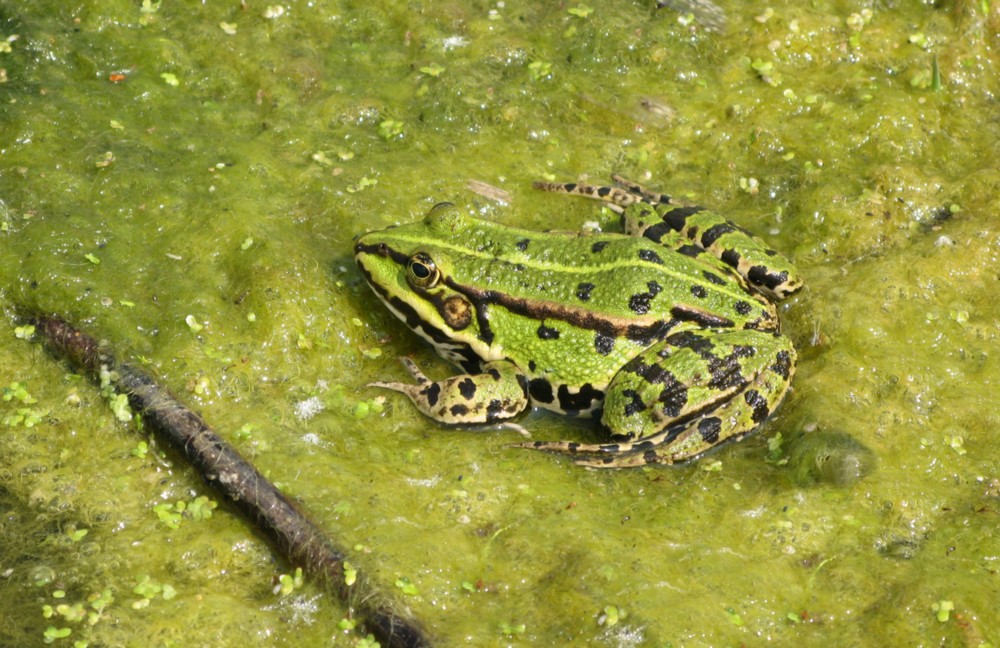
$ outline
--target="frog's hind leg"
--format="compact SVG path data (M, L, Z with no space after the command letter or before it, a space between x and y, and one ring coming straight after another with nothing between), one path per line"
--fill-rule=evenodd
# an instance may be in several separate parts
M670 426L659 433L639 440L613 444L594 444L595 452L583 452L583 456L573 459L577 465L593 468L627 468L658 464L668 465L686 462L698 458L721 445L739 441L758 429L763 420L752 415L748 421L742 410L747 407L746 399L737 397L709 414L684 423ZM784 386L775 391L775 383L764 382L744 390L743 394L751 393L753 402L759 407L765 403L778 404L785 391Z
M534 187L541 190L587 197L609 203L609 208L622 216L623 229L628 235L644 237L688 256L696 256L706 251L740 275L757 289L780 300L798 290L803 283L794 265L749 231L717 213L699 206L678 204L668 195L652 191L640 184L615 174L612 178L616 186L603 186L575 183L534 182Z
M630 468L656 464L667 465L689 461L722 443L722 440L706 444L707 439L720 436L722 418L732 406L731 402L714 412L712 416L698 417L671 425L658 433L635 440L608 443L588 444L565 441L534 441L512 444L513 447L533 449L558 454L571 455L575 464L592 468ZM728 442L740 440L757 426L753 425L750 429L730 432L724 440Z
M670 336L624 366L608 388L602 421L614 437L622 441L600 444L583 444L568 442L539 442L518 444L524 447L573 456L578 464L598 468L618 468L677 463L693 459L720 444L741 439L759 427L778 405L788 388L794 368L795 351L787 338L755 330L684 331Z

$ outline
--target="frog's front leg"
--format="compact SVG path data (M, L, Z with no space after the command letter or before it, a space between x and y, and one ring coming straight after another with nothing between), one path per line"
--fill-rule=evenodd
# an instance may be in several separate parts
M602 423L619 442L602 444L580 444L564 442L539 442L518 444L526 447L578 456L577 463L592 467L611 468L632 467L660 463L668 464L689 460L726 441L740 439L758 427L777 406L788 389L794 368L795 351L788 339L771 333L749 330L683 331L670 336L625 365L610 384L605 402Z
M404 393L423 414L444 424L461 425L489 424L503 421L517 415L528 407L529 401L526 379L513 363L506 361L497 361L485 364L481 374L464 374L435 382L426 377L412 360L403 357L404 364L417 383L413 384L394 382L373 382L368 385Z

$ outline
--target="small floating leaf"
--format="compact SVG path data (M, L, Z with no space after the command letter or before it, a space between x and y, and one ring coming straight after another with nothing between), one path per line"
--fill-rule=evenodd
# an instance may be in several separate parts
M28 340L34 335L35 329L34 325L15 326L15 338L21 339Z
M326 166L330 166L335 163L322 151L317 152L312 154L311 157L312 160L322 165Z
M110 407L114 413L117 420L121 422L126 423L132 420L132 413L129 405L128 396L124 394L118 394L109 400Z
M94 165L98 168L105 168L110 166L115 160L115 157L112 151L107 151L98 158Z
M49 626L43 634L45 643L52 643L57 639L68 637L72 632L71 628L56 628L53 626Z
M946 439L947 444L959 455L963 455L967 454L967 451L964 447L964 440L962 436L958 435L953 435Z
M501 622L500 627L501 634L509 635L522 634L526 632L526 625L522 623L505 622Z
M930 45L930 41L926 35L922 32L916 32L908 36L908 42L924 49L927 49Z
M378 126L378 134L384 139L388 140L396 138L403 134L404 126L402 121L388 119L381 122Z
M744 622L742 618L736 611L731 608L727 608L725 611L726 616L731 624L737 626L743 626Z
M350 586L354 585L356 581L357 577L357 571L355 567L349 562L345 561L343 564L344 581L345 585Z
M550 76L552 72L552 65L550 62L540 61L532 61L528 66L529 74L533 80L538 81Z
M421 67L420 70L423 73L433 77L437 77L441 75L446 69L435 62L427 66Z
M413 596L419 594L419 591L415 585L406 577L400 577L395 582L396 587L400 589L404 593L402 594Z
M598 619L598 624L607 627L612 627L616 625L627 616L624 611L620 610L617 606L609 605L604 608L603 613Z
M943 623L948 621L950 617L950 612L954 611L954 603L949 600L941 600L932 604L932 609L936 612L935 616L939 622Z

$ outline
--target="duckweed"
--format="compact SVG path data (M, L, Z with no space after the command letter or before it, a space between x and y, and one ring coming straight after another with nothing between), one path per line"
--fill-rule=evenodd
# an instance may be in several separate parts
M225 505L197 522L189 516L204 485L170 455L138 450L142 432L105 404L118 396L66 375L13 316L15 304L67 314L144 363L349 548L351 563L404 602L440 642L616 645L636 635L651 645L751 645L763 637L788 645L1000 644L993 578L997 466L996 270L1000 135L994 98L1000 93L997 2L901 4L786 3L754 8L736 2L596 3L293 3L285 5L11 0L0 9L0 80L4 93L0 150L0 300L9 318L0 324L0 418L2 610L22 624L0 628L3 645L193 644L210 635L224 647L266 640L276 646L371 643L361 628L337 629L349 610L324 596L307 622L270 594L277 573L292 573ZM763 236L804 270L807 287L782 307L783 329L800 351L793 391L762 432L688 467L595 474L550 457L509 450L514 431L440 429L364 386L398 371L397 358L408 354L439 377L449 370L366 290L350 258L354 234L416 219L442 199L486 218L521 227L578 231L585 220L614 225L593 206L532 193L532 179L603 181L615 171L664 189L683 202L711 206ZM593 426L536 412L520 422L537 438L602 439ZM90 624L90 594L116 591L102 609L116 621ZM503 205L465 189L470 179L489 184L506 196ZM172 586L169 606L154 588L132 593L143 575ZM326 407L308 419L297 416L297 404L316 395ZM610 606L629 613L613 630L595 623ZM319 593L308 581L292 597ZM394 584L404 573L413 596Z

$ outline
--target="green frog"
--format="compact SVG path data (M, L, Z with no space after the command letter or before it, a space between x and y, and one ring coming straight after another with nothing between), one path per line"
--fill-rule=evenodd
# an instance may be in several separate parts
M777 406L789 387L797 358L791 340L781 335L775 303L797 290L802 280L792 264L754 235L711 210L683 204L616 175L613 186L538 182L537 189L599 199L621 215L623 233L541 232L514 228L468 216L450 203L438 203L422 221L363 234L356 240L355 257L363 277L390 310L464 373L439 381L429 380L410 359L403 360L416 383L377 382L370 385L404 393L423 414L445 425L501 424L535 406L574 416L598 416L609 437L607 442L528 441L514 445L573 456L576 463L597 468L619 468L687 461L726 441L738 440L759 427Z

